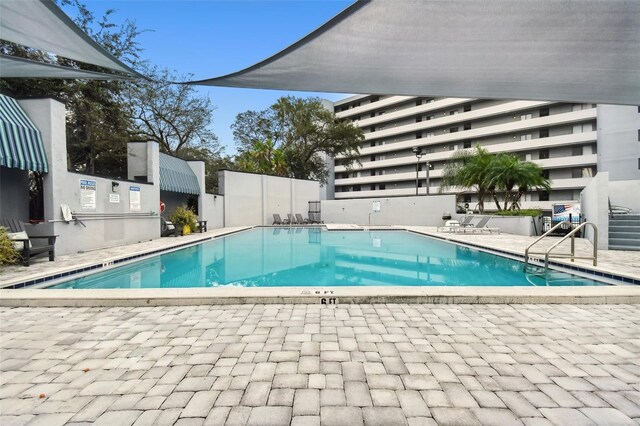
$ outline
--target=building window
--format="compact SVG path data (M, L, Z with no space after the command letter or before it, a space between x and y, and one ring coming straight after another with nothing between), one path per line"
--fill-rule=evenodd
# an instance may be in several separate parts
M434 149L431 147L427 147L429 148L425 148L425 152L426 154L430 154L434 152Z
M463 148L471 148L471 142L470 140L467 140L463 141Z
M549 192L540 192L538 193L539 201L549 201Z
M370 142L370 147L374 147L376 146L376 142L375 141L371 141L373 142Z
M524 135L520 135L520 139L521 141L530 140L532 139L532 134L522 134Z
M539 130L539 138L545 138L549 137L549 130L548 128L544 128Z
M430 115L426 117L427 122L428 121L435 118L435 115Z
M422 105L422 100L420 99L419 98L416 102L416 106L418 106Z
M469 194L464 194L463 196L463 200L461 200L465 203L470 203L471 201L471 195Z
M542 108L541 110L540 108L540 112L539 116L541 117L544 117L549 116L549 108Z
M349 174L347 173L342 173L342 179L347 179L349 178Z
M415 134L416 139L418 139L422 138L422 132L416 132L416 136Z
M520 116L520 120L527 120L532 118L532 114L524 114Z
M416 123L418 123L422 121L422 116L418 116L417 118L416 116Z
M370 176L375 176L376 172L375 169L371 169L373 170L370 170Z
M640 128L638 131L638 141L640 141Z
M576 168L572 169L572 177L574 178L593 177L595 174L595 169L592 167L584 167L582 168Z
M549 149L540 149L539 152L539 159L548 159L549 157Z
M464 123L463 128L463 130L470 130L471 128L471 123Z
M376 161L376 159L375 155L371 155L370 160L370 161L374 162L372 161Z
M455 145L449 145L448 148L449 151L451 151L455 150Z
M452 111L451 112L450 110L449 115L453 115L458 114L458 111L456 110Z
M468 112L471 111L471 106L472 105L468 104L464 106L463 109L464 112Z
M370 128L370 132L375 132L376 130L375 126L373 126Z
M354 185L353 187L353 191L356 192L362 191L361 190L361 189L360 185Z
M370 103L371 101L371 103L379 101L380 97L379 99L379 96L373 96L371 99Z
M386 189L386 185L385 184L381 184L378 186L379 190L384 190Z
M541 172L543 178L548 179L549 179L550 173L548 169L542 170L542 174Z
M449 129L449 133L453 133L458 132L459 127L458 129L458 127L453 127Z
M572 156L579 156L583 155L583 147L581 146L576 146L572 148Z
M375 184L371 184L373 185L370 185L370 190L373 191L375 190Z
M433 132L427 132L426 135L426 137L431 137L435 136L435 133Z

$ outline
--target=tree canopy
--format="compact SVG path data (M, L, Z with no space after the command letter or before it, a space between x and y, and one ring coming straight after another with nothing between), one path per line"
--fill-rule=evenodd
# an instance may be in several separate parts
M478 145L473 150L464 150L456 152L445 166L441 191L448 187L467 188L474 188L478 195L478 208L479 212L484 212L484 200L487 195L491 195L495 203L497 210L513 210L520 209L520 199L527 192L534 189L550 189L550 181L542 176L542 168L534 163L521 160L513 154L492 154Z
M65 104L67 111L66 121L68 164L70 170L119 178L126 178L126 143L133 141L157 141L162 151L189 160L205 160L207 191L214 191L217 184L217 169L229 166L230 160L222 157L217 137L210 129L213 107L209 98L198 94L192 86L172 84L170 82L188 79L169 70L151 65L141 60L141 50L137 40L141 32L134 22L126 20L120 25L113 24L115 10L109 9L99 18L78 0L61 0L57 3L68 8L80 28L119 59L133 66L148 76L150 80L122 81L118 80L46 79L0 79L0 91L16 97L44 96L56 98ZM0 52L54 64L94 71L106 71L95 66L75 61L4 41L0 41Z
M323 184L327 182L329 170L323 154L333 157L341 156L343 164L349 166L358 161L359 149L364 139L362 131L350 122L338 119L332 111L324 107L321 100L317 98L301 98L290 96L280 98L275 104L263 111L249 111L239 114L232 126L233 133L239 152L236 165L242 170L286 176L301 179L315 179Z

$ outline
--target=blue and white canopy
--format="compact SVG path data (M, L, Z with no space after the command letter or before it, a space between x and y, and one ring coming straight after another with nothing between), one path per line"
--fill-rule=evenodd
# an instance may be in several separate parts
M48 171L48 164L40 132L15 100L4 95L0 95L0 166L47 173Z

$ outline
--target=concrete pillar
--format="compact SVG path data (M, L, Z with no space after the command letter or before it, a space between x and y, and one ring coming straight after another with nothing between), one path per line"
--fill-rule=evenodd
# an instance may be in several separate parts
M64 178L67 171L66 126L65 116L66 112L65 105L53 99L31 99L19 100L18 102L41 133L50 172L44 175L43 183L44 217L45 221L62 219L60 205L61 201L55 197L62 192L56 190L64 186Z

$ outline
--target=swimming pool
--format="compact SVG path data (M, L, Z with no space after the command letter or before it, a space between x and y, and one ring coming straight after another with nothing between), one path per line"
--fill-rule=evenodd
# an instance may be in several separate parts
M323 228L258 228L230 235L55 285L48 288L100 289L127 288L172 288L236 286L240 287L343 286L576 286L602 285L602 283L560 272L554 271L547 277L524 273L521 262L459 245L404 231L328 231Z

